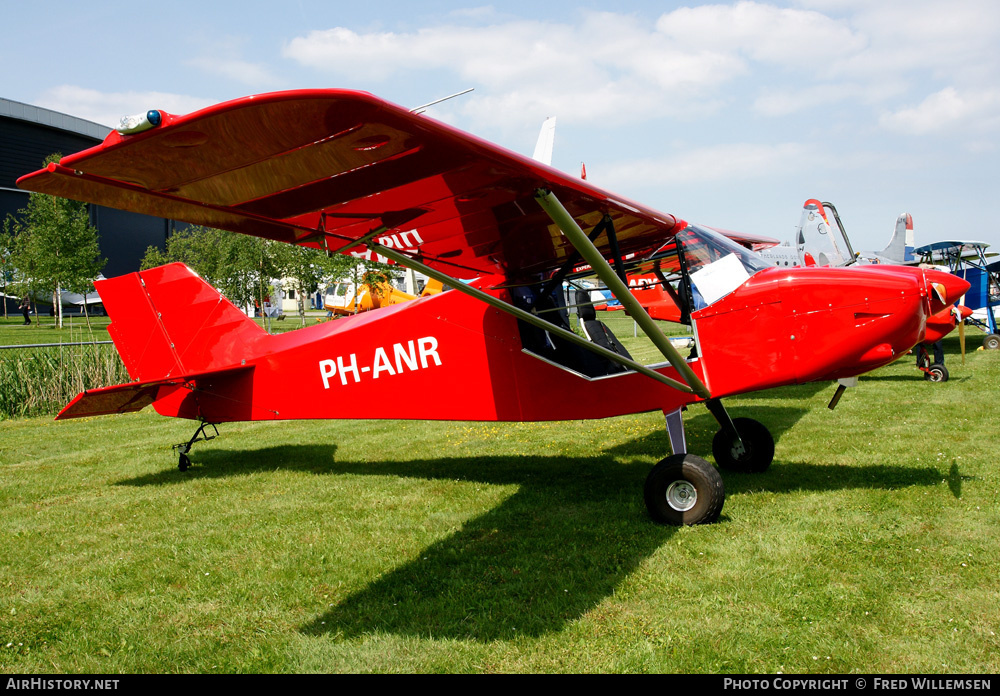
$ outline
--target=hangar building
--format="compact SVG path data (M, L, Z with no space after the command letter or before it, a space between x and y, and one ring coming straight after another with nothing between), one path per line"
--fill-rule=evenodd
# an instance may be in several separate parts
M50 110L0 98L0 221L27 206L28 193L17 188L15 182L21 176L41 168L46 157L57 152L66 155L97 145L107 136L111 129L92 122ZM89 209L91 222L99 232L101 255L108 259L103 272L107 278L138 270L141 260L150 245L164 249L167 236L181 223L90 204Z

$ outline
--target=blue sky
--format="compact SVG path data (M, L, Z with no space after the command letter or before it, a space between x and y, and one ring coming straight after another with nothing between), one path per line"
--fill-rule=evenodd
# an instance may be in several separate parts
M432 109L428 114L515 150L530 154L543 118L558 117L553 165L575 175L585 161L589 180L605 188L691 221L790 240L804 200L814 198L835 202L856 249L882 249L900 211L913 214L917 244L948 238L981 239L1000 248L1000 231L990 221L1000 173L1000 4L994 0L776 0L753 2L506 2L495 5L453 2L182 1L166 3L55 2L33 3L0 0L4 21L2 97L57 110L112 126L121 115L157 108L180 114L229 98L276 90L324 87L358 88L410 107L471 87L476 91Z

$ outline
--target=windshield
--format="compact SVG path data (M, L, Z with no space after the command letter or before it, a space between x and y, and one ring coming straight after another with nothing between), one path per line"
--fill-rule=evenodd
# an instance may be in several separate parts
M720 234L690 223L685 229L678 233L676 238L682 245L686 264L689 272L693 273L705 266L712 264L732 254L736 256L735 261L743 267L748 277L770 266L755 253Z
M695 309L710 305L736 289L754 274L770 266L753 252L718 233L694 225L690 225L677 234L677 240L682 246L684 260L691 281L692 301Z
M683 251L683 265L690 283L692 309L699 309L714 302L733 291L754 274L771 266L755 253L721 234L696 225L689 224L649 259L659 271L667 275L683 274L681 260L676 252L679 246Z

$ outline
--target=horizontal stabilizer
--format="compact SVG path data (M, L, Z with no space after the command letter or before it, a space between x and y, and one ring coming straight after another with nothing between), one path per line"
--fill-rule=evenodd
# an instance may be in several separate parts
M89 390L80 393L56 415L56 420L62 420L101 415L135 412L180 389L181 393L199 396L203 399L218 398L217 391L226 391L227 387L239 382L253 372L251 366L242 366L236 368L174 377L146 382L136 382ZM182 417L198 417L197 413L185 413Z
M159 383L148 384L131 383L85 391L79 394L57 414L56 420L64 420L68 419L139 411L153 402L160 387Z

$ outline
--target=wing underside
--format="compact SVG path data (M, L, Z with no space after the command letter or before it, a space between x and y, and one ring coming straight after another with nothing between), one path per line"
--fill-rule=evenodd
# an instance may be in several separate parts
M561 266L574 251L533 197L540 188L554 192L585 231L610 218L612 230L594 240L600 250L610 257L610 233L616 236L620 255L641 255L657 249L683 224L672 216L629 202L542 164L360 91L304 90L242 98L184 116L163 113L161 126L135 135L110 134L103 143L19 180L21 188L297 244L360 253L365 246L350 244L377 229L379 245L404 250L454 276L498 275L510 282L527 282Z

